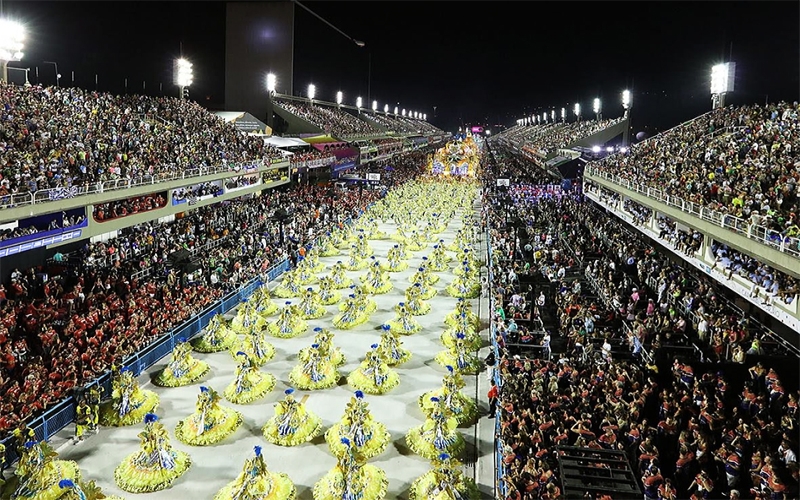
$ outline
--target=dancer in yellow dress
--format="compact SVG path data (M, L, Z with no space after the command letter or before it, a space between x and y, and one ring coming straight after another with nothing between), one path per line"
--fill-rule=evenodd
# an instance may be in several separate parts
M342 304L344 311L336 315L332 321L333 325L340 329L350 329L367 321L367 317L364 311L363 304L359 303L355 294L350 294L348 298Z
M448 373L443 378L442 387L425 393L419 398L419 405L422 411L429 417L435 409L436 405L431 398L437 398L442 401L444 405L452 411L454 417L460 425L473 422L478 412L476 401L472 398L465 395L461 390L465 387L465 383L460 373L455 370L452 366L447 366Z
M60 498L64 492L59 483L64 480L76 483L81 480L81 470L75 461L58 459L58 455L46 441L29 440L20 447L20 458L14 471L14 477L8 480L8 484L0 483L4 487L7 494L11 493L10 498L17 500L30 499L54 500Z
M411 352L402 347L402 342L399 340L398 335L393 332L390 324L384 324L382 327L383 332L381 336L381 340L379 345L379 349L388 366L393 367L403 364L410 360L412 356Z
M303 260L307 262L307 266L312 273L317 274L323 272L327 266L319 261L320 251L317 246L313 246L309 248Z
M432 271L436 272L440 272L448 270L449 266L448 262L444 259L443 252L437 252L441 248L438 244L434 246L434 252L431 253L429 257L429 267Z
M414 229L406 240L407 244L406 248L410 251L415 252L420 251L424 249L426 245L422 240L421 235Z
M301 283L296 269L285 272L280 285L276 287L273 293L274 296L280 298L294 298L299 296L301 292Z
M482 347L483 341L480 335L468 318L467 314L462 313L461 322L453 326L448 328L441 334L440 338L444 346L449 349L454 349L458 339L461 339L466 347L468 351L476 351Z
M367 259L373 255L374 251L369 244L368 240L364 234L360 234L356 241L356 247L357 255L362 259Z
M446 350L442 351L435 356L435 360L443 367L452 366L462 374L474 374L478 372L483 368L481 360L479 360L474 351L470 350L465 341L465 337L463 333L459 333L456 337L455 343L453 347Z
M360 255L358 247L356 244L352 244L348 259L344 264L344 269L351 271L356 271L365 269L369 265L369 261Z
M339 290L342 289L348 288L353 284L353 280L345 275L346 267L341 261L337 261L337 263L333 265L331 270L330 277L335 289Z
M305 396L300 402L293 397L294 389L286 389L284 400L275 404L275 414L263 428L263 435L269 442L281 446L295 446L312 440L322 433L322 421L320 417L307 410L305 402L309 396Z
M433 460L431 470L418 478L412 483L409 500L477 500L481 499L481 494L474 480L464 475L461 469L461 463L445 452Z
M278 311L278 306L272 300L268 285L264 284L257 289L255 291L247 301L255 304L256 310L261 317L264 318L268 317L274 314Z
M153 379L153 384L163 387L179 387L189 385L203 378L210 370L210 368L207 362L193 358L190 344L186 342L186 338L180 338L173 349L170 361L165 368L158 373Z
M430 461L444 452L457 457L465 447L465 441L463 437L457 430L457 421L441 399L435 397L431 400L435 405L433 410L422 425L413 427L406 436L406 443L413 452Z
M422 327L412 315L405 302L400 302L395 308L397 316L396 318L386 323L390 326L392 332L401 335L411 335L421 331Z
M326 309L321 303L320 293L315 292L313 288L309 287L303 293L299 306L299 311L303 319L308 320L321 318L326 313Z
M314 343L318 345L318 349L324 357L329 358L336 368L343 366L346 362L346 357L340 348L333 345L334 334L328 330L317 326L314 330L315 334Z
M366 463L365 459L359 455L356 447L352 446L349 438L341 438L342 443L349 451L338 458L337 465L315 484L313 490L313 500L382 500L386 495L388 484L385 472L376 466Z
M268 331L265 324L262 329L252 329L234 346L230 350L231 355L236 359L237 353L242 352L246 353L254 365L258 366L262 366L275 357L275 348L267 339Z
M226 320L220 314L216 314L209 322L205 329L205 333L199 338L192 340L192 347L196 352L207 353L220 352L229 349L237 344L238 340L236 332L229 328Z
M291 371L289 375L289 379L294 386L302 390L315 390L326 389L335 386L339 380L340 376L333 361L322 352L319 344L314 343L309 348L305 348L301 350L298 356L298 363Z
M93 480L86 482L80 481L76 483L72 480L68 479L62 479L58 484L61 491L58 494L57 499L62 500L124 500L123 498L115 495L106 495L97 484ZM45 500L41 497L37 497L37 500Z
M296 280L299 285L308 285L317 282L318 278L315 273L314 264L304 257L303 259L298 262L296 269Z
M373 260L373 263L367 273L360 278L366 291L371 294L385 294L392 290L393 286L387 274L382 270L380 262Z
M328 232L326 236L320 244L320 257L332 257L340 255L341 251L337 247L332 232Z
M389 272L401 272L408 268L408 263L404 261L399 245L395 244L392 248L390 248L387 254L387 261L381 264L382 270Z
M480 295L481 286L477 279L472 276L456 276L452 283L446 287L446 290L451 297L469 299L476 298Z
M369 232L369 239L376 240L385 240L389 238L389 235L379 229L378 225L378 221L374 218L370 218L367 223L367 229Z
M273 336L279 338L293 338L301 335L306 332L308 326L306 320L302 318L297 306L292 305L292 301L287 301L284 306L280 311L276 321L268 323L268 332Z
M368 394L379 395L387 393L399 384L399 376L396 371L390 368L383 356L379 348L379 344L373 344L358 369L354 370L347 378L348 384L355 389Z
M367 317L377 310L377 304L375 300L371 298L369 292L365 286L361 285L351 285L351 288L355 296L356 302L362 306L363 312ZM342 310L344 309L341 304L338 309Z
M467 299L459 298L456 305L455 310L448 314L445 318L445 324L450 327L463 326L464 316L466 316L467 324L476 329L480 326L480 319L472 310L471 304Z
M133 493L147 493L163 490L170 487L174 481L185 473L192 464L190 457L184 452L173 449L171 445L168 433L155 414L149 413L144 417L145 429L138 435L141 441L141 449L126 457L120 465L114 471L115 482L120 489Z
M238 352L236 358L238 363L235 372L235 378L226 388L223 393L226 400L238 404L246 404L262 398L274 388L276 383L276 379L272 374L261 372L246 353Z
M321 277L319 285L320 289L319 294L320 303L325 306L337 304L341 299L341 294L336 291L336 286L330 276Z
M217 443L234 433L242 423L242 415L238 411L219 405L221 398L217 392L210 388L201 385L196 404L196 411L186 419L178 422L175 431L176 438L186 444L196 446L205 446Z
M419 268L419 270L415 274L416 279L412 281L413 286L417 286L420 288L419 295L422 300L428 300L432 298L437 294L437 290L428 284L425 279L421 272L423 268Z
M258 313L256 303L252 301L249 301L242 303L231 323L231 327L237 334L248 335L252 329L259 329L263 328L267 321L263 316Z
M416 283L405 290L405 304L409 312L414 316L420 316L430 313L431 307L429 303L423 301L421 297L422 289L420 284ZM398 313L400 308L395 308Z
M440 281L440 277L434 273L430 266L430 262L428 257L424 256L421 263L420 268L422 268L421 272L425 282L426 283L431 286L439 282Z
M269 471L262 454L261 446L254 446L255 455L245 461L242 471L235 480L229 483L214 496L212 500L294 500L296 496L296 487L287 474Z
M122 426L133 425L142 421L144 415L155 410L159 403L159 396L153 391L141 389L132 371L128 368L124 368L118 373L112 372L112 392L110 401L103 404L100 411L100 423L104 426Z
M363 459L367 460L384 452L391 441L391 436L385 425L374 420L366 402L362 391L356 391L347 404L342 419L331 427L325 434L326 441L332 454L338 458L350 452L349 447L342 442L342 438L347 438L351 446L355 447L357 452Z
M391 239L398 242L403 242L407 241L408 237L409 237L407 233L408 231L407 225L403 223L398 226L396 232L390 236Z

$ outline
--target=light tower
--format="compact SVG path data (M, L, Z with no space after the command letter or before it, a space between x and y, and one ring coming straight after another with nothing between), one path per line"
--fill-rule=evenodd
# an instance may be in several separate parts
M579 103L576 103L574 107L573 111L577 118L577 121L580 121L581 109L581 107Z
M8 73L7 68L8 62L15 61L20 61L24 55L22 51L24 47L23 43L25 39L25 29L20 23L7 19L0 19L0 81L4 82L8 81Z
M562 122L565 122L566 120L566 110L563 106L561 109L561 114Z
M712 108L715 109L725 107L725 95L734 91L735 69L737 63L731 62L719 64L713 65L711 73L711 82L710 89L712 97Z
M316 88L314 84L309 84L307 94L308 98L310 102L314 102L313 101L316 95Z
M598 97L593 100L593 112L594 112L596 116L596 120L599 121L602 119L601 110L601 101Z
M193 64L183 58L178 58L175 63L175 84L179 87L181 99L187 99L189 95L189 88L193 82Z
M336 95L336 101L337 105L341 106L343 102L343 93L342 91L338 91Z

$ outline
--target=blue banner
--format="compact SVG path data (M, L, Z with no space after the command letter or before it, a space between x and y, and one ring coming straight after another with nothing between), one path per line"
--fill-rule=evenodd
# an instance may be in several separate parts
M348 162L333 164L332 167L332 173L338 173L355 167L356 165L355 161L348 161Z
M81 238L82 230L77 230L58 230L48 231L46 236L40 233L30 236L39 238L30 241L0 249L0 258L21 253L30 250L48 246L53 244L75 239Z

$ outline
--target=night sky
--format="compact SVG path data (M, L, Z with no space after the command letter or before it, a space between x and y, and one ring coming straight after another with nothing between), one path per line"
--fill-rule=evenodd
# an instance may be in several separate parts
M633 129L652 132L673 126L710 108L710 65L731 59L737 63L736 89L727 102L737 104L800 99L800 4L796 2L376 2L307 2L302 2L348 35L367 44L362 49L305 11L296 7L294 92L304 93L309 83L316 84L318 99L334 101L337 89L343 91L346 102L353 104L357 95L378 100L381 110L386 103L426 113L430 122L451 132L461 124L512 125L518 117L565 107L569 112L576 101L581 103L584 117L591 113L592 98L602 98L605 118L621 115L620 92L629 87L634 93ZM75 85L93 90L97 73L99 90L123 93L127 76L129 93L178 95L172 83L172 61L181 52L194 63L195 77L190 97L213 109L224 109L225 5L220 2L3 2L5 15L24 21L30 34L23 61L11 66L37 68L40 83L55 84L55 67L42 61L57 61L63 86ZM21 79L22 73L11 71L11 79ZM34 68L30 71L33 84L37 81Z

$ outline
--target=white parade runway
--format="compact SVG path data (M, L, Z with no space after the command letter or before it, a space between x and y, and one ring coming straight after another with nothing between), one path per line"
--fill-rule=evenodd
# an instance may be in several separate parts
M234 378L235 361L228 352L205 354L194 352L194 356L209 363L212 371L203 381L187 387L161 388L150 383L150 377L165 366L166 358L142 375L139 380L143 387L154 391L160 396L160 404L156 412L170 433L173 447L189 454L193 463L190 469L168 489L150 494L133 494L122 491L114 484L114 468L139 447L138 435L144 424L120 428L104 428L77 446L66 443L75 427L70 426L52 440L62 459L77 460L86 480L94 479L106 495L116 494L126 498L169 499L211 499L216 492L239 474L245 460L253 455L253 446L260 445L270 470L287 473L297 487L297 499L312 500L312 487L336 462L322 436L309 443L294 447L282 447L268 443L262 435L262 427L273 414L274 404L284 397L284 390L290 387L289 372L296 364L298 351L312 343L314 326L327 327L334 335L333 345L341 347L348 361L340 370L342 377L337 387L320 391L297 391L295 395L298 399L309 393L307 407L322 418L325 430L340 419L353 391L346 383L345 376L357 367L372 344L379 342L381 324L396 317L392 307L402 301L411 276L422 261L432 250L432 242L423 251L412 252L408 270L390 274L394 288L388 294L373 296L379 306L368 322L350 330L338 330L331 322L338 310L336 305L328 306L326 315L317 320L310 320L308 331L302 336L291 339L270 338L277 355L260 370L274 374L278 381L274 390L263 399L249 405L236 405L224 400L220 404L235 408L244 415L244 423L235 433L218 444L206 447L194 447L183 444L173 436L177 422L193 413L200 385L207 385L220 393ZM400 376L400 385L384 396L364 396L376 420L385 423L393 440L386 452L368 461L386 471L389 484L386 499L406 499L412 481L430 469L429 462L410 451L405 444L405 434L413 427L423 423L424 417L418 406L418 398L425 392L439 387L446 370L433 359L444 348L439 338L445 327L443 318L455 308L456 300L443 290L455 278L451 272L441 272L439 282L434 285L439 293L430 301L432 312L416 318L424 329L418 334L400 337L404 346L413 353L412 359L396 369ZM460 429L467 442L467 447L461 459L475 460L475 426ZM378 260L384 262L393 240L370 240ZM451 244L463 222L456 217L439 237ZM329 267L319 276L328 275L331 264L348 259L344 252L340 256L319 259ZM467 386L462 391L475 398L475 376L464 376ZM388 234L396 232L395 224L380 224L380 230ZM365 271L347 272L356 282ZM474 468L464 470L468 477L474 477ZM476 314L478 299L471 301ZM283 299L273 298L276 303L283 304Z

